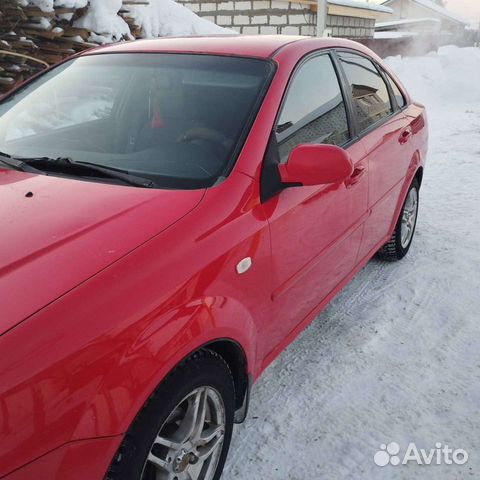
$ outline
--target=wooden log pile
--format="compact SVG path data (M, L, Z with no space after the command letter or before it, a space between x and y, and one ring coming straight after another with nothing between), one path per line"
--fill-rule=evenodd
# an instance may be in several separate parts
M66 57L96 45L89 41L92 33L100 34L104 32L91 32L87 29L74 27L74 22L85 14L89 6L81 8L54 7L54 11L48 12L44 11L25 0L0 0L0 95L19 83L43 69L60 61ZM139 38L141 34L141 29L129 15L129 5L148 5L149 0L124 0L122 8L118 14L128 23L132 38Z

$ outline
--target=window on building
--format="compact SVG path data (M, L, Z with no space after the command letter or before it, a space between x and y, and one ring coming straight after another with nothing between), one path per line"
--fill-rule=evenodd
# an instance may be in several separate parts
M363 131L367 129L372 125L391 114L393 110L390 100L387 86L376 67L371 61L364 57L353 53L341 52L338 55L348 80L353 98L360 130Z
M278 143L281 163L285 163L292 149L298 145L308 143L341 145L347 142L350 137L345 105L336 73L329 55L321 55L309 60L301 66L295 75L288 90L275 132Z

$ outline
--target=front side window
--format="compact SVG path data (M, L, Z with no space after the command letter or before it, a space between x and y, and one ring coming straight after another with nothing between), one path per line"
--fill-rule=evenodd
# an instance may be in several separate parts
M302 65L296 73L289 88L276 126L275 133L279 148L281 163L285 163L292 149L298 145L310 143L342 145L348 141L350 137L345 105L336 73L329 55L322 55L311 59Z
M350 52L339 52L338 56L347 78L353 99L360 132L362 132L382 119L389 116L393 111L388 92L387 86L375 65L371 61L364 57Z
M71 60L43 75L0 103L0 151L15 157L71 158L74 162L87 162L104 167L114 168L151 179L157 186L169 188L201 188L210 186L228 173L251 125L273 71L271 63L257 59L185 54L138 54L122 53L86 56Z

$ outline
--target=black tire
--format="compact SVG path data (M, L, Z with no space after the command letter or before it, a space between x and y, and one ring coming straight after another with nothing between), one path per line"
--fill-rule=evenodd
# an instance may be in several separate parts
M414 236L418 216L419 198L419 191L420 187L417 179L414 178L407 193L406 198L401 210L393 233L390 239L377 253L377 257L386 261L397 261L402 259L408 252L411 246ZM412 189L415 189L417 193L417 200L415 221L410 239L407 245L402 246L401 236L402 222L402 218L406 203Z
M150 452L154 440L169 416L182 399L198 388L207 386L213 388L221 395L225 409L225 430L223 444L213 480L218 480L221 476L228 452L232 434L235 404L234 395L235 395L233 378L229 367L220 355L206 348L197 352L177 366L159 386L146 402L129 429L108 470L105 480L140 480L142 475L146 459Z

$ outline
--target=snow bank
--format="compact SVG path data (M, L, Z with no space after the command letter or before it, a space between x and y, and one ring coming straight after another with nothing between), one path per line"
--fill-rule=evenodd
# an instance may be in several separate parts
M187 8L171 0L150 0L150 5L129 5L130 15L142 29L142 37L151 38L165 36L206 35L211 34L232 34L231 30L224 29L211 22L201 18ZM89 40L96 43L104 44L131 38L129 26L118 14L122 4L122 0L90 0L90 4L87 14L75 22L76 27L87 29L94 32ZM48 8L53 1L74 2L81 2L86 0L33 0L39 3L44 4L42 8Z
M49 12L53 11L54 6L57 7L78 8L82 8L86 6L89 0L29 0L29 1L25 0L20 3L25 4L36 6L45 12Z
M131 38L130 29L128 25L118 14L122 6L122 0L90 0L90 4L86 15L75 22L75 27L82 28L95 32L89 39L92 42L103 44L121 40L125 38Z
M213 23L199 17L194 13L185 7L172 0L150 0L150 5L146 6L145 5L133 6L129 8L132 13L132 17L136 19L138 25L142 27L143 36L146 38L152 38L162 36L197 35L234 33L233 31L220 27Z
M448 107L457 110L459 106L467 107L480 104L480 53L480 49L472 47L468 48L460 48L453 46L447 46L439 49L438 53L432 53L422 57L388 57L386 62L400 78L413 98L427 106L428 110L435 113Z

